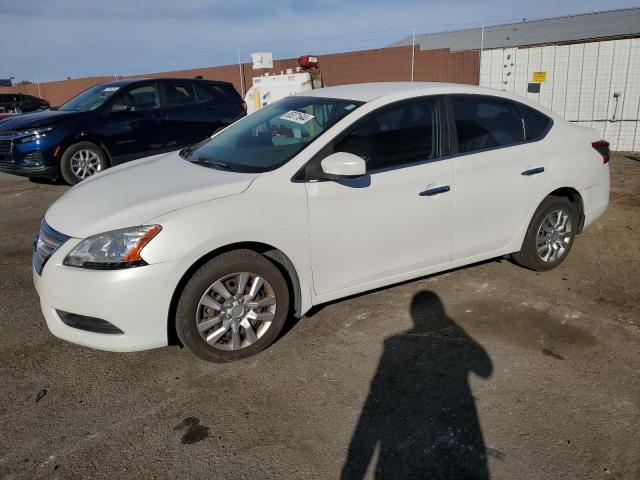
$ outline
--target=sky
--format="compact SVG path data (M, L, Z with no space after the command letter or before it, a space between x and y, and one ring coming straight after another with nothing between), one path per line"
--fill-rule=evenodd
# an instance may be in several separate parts
M336 0L296 1L292 0L0 0L0 78L15 77L15 80L43 81L103 75L129 75L237 63L239 54L243 62L250 62L250 52L271 51L275 58L282 58L383 47L410 34L414 25L417 33L462 29L529 19L640 6L640 1L616 0L370 0L355 2Z

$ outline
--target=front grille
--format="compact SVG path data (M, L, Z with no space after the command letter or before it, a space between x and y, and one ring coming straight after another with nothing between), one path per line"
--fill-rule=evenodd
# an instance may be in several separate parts
M46 263L53 253L65 243L70 237L58 232L52 228L43 220L40 230L34 240L34 245L33 262L36 272L40 275Z
M8 161L10 158L12 153L13 145L13 141L10 139L0 139L0 160L3 160Z

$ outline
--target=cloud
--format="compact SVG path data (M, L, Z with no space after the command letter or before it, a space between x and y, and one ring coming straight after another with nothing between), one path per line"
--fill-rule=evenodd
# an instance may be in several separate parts
M459 29L477 26L483 21L496 22L630 6L634 2L622 0L572 0L560 3L555 0L521 1L506 0L486 1L463 0L456 2L440 0L431 1L403 0L390 1L374 0L351 2L340 0L318 0L311 2L280 0L205 1L201 0L156 0L95 2L84 0L14 1L0 0L0 76L33 80L37 71L41 81L80 76L111 74L115 63L118 74L131 74L233 63L237 61L237 45L240 49L243 61L248 61L252 51L272 51L277 58L312 53L322 53L382 47L410 34L411 25L417 25L418 32Z

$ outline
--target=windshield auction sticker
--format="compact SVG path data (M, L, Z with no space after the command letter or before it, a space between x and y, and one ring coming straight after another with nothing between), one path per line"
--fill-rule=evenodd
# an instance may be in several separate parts
M315 116L305 113L292 110L287 112L278 118L290 121L300 124L304 124L310 121Z

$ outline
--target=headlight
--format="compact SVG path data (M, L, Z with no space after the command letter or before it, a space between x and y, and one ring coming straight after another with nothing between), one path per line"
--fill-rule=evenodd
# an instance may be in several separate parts
M15 139L16 143L24 143L29 142L40 139L42 137L46 136L49 132L53 130L53 126L49 127L42 127L24 130L15 132L22 137Z
M62 264L69 266L103 270L120 269L140 266L148 264L140 256L141 251L161 230L160 225L148 225L117 230L92 236L81 241L66 257Z

